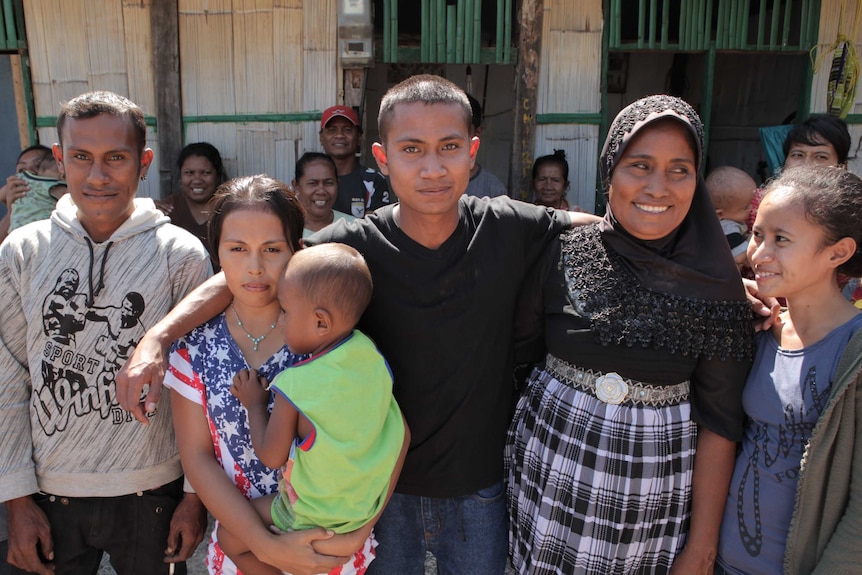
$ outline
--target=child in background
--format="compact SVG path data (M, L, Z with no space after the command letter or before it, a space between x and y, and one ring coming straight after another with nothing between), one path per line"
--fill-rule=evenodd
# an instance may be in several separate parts
M56 205L58 199L67 192L66 184L62 181L57 162L51 153L46 153L33 171L21 171L16 175L27 183L30 187L29 193L14 202L12 206L10 225L10 231L32 222L49 218Z
M786 298L787 305L770 331L759 332L754 363L742 394L747 419L721 526L716 574L861 573L862 567L859 543L862 538L862 504L859 409L862 386L862 314L841 295L837 274L862 275L862 228L858 225L862 207L862 179L840 168L801 167L789 169L769 185L759 208L748 252L760 295Z
M706 179L706 186L737 266L741 270L747 266L747 260L746 251L749 237L746 221L751 211L752 201L757 186L752 178L746 173L738 168L727 166L722 166L712 171Z
M379 516L394 486L393 468L400 468L410 438L393 394L390 368L372 341L354 328L371 299L372 279L364 259L354 248L341 244L324 244L294 253L277 290L283 314L284 340L292 353L312 356L280 372L271 386L277 391L271 416L267 413L268 383L253 370L243 370L235 377L231 392L248 411L252 443L257 457L270 468L283 468L278 493L252 502L266 525L273 524L283 531L321 526L339 533L353 531ZM259 561L233 534L221 527L217 535L222 548L245 574L281 572Z

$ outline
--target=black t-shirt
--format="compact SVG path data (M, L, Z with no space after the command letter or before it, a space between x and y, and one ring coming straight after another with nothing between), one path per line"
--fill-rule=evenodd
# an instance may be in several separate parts
M502 480L502 454L512 401L512 332L515 301L524 274L539 258L548 242L569 224L552 210L504 198L481 199L465 196L460 199L460 223L454 232L438 249L430 250L413 241L394 224L391 207L384 207L367 218L348 223L342 220L313 235L309 243L342 242L357 248L367 260L374 283L373 298L359 325L377 344L393 370L395 396L411 429L412 441L397 488L399 493L435 497L454 497L474 492Z
M366 168L357 163L355 168L352 172L338 177L338 190L333 209L360 218L364 217L366 213L396 201L391 195L386 178L379 172L370 168Z

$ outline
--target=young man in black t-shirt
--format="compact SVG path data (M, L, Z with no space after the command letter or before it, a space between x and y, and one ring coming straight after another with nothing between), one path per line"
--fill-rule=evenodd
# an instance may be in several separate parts
M375 284L373 298L359 325L376 343L392 367L395 396L411 429L411 447L393 497L374 528L380 544L369 573L398 574L422 571L427 549L454 572L503 574L506 561L507 537L502 455L512 399L512 321L520 282L551 239L572 224L596 221L595 215L564 212L503 198L482 200L464 195L480 141L470 136L471 108L462 89L437 76L415 76L392 88L383 98L378 119L381 141L372 148L381 171L387 176L401 203L379 209L367 218L346 224L342 220L311 237L308 243L341 242L357 248L367 260ZM140 345L133 361L146 357L150 363L130 373L120 393L123 405L142 418L144 409L138 404L142 384L158 377L158 347L222 310L230 300L225 287L216 280L187 300Z

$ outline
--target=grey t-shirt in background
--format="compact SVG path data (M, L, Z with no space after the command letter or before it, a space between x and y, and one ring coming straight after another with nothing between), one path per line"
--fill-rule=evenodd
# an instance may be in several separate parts
M479 166L479 171L470 180L465 193L475 197L495 197L508 195L506 188L502 182L492 173Z

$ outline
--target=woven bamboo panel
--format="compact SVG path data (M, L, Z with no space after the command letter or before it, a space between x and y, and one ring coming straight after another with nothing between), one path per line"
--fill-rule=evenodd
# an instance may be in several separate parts
M284 140L297 141L302 139L303 135L303 127L304 123L296 122L283 122L275 125L275 137L277 141ZM311 122L311 124L317 125L317 122Z
M540 75L537 113L595 113L601 111L601 93L600 89L601 65L601 31L587 32L563 32L547 31L542 37L542 55L540 65Z
M84 64L87 68L87 79L90 88L109 90L129 97L126 64L126 47L124 35L123 8L122 3L109 3L87 0L79 2L64 4L78 4L84 8L84 18L86 38L87 56ZM66 55L72 60L80 59L80 55L72 53Z
M126 49L125 54L129 97L142 108L147 115L155 115L156 111L154 79L152 61L152 47L150 27L150 10L151 0L123 0L123 23Z
M336 102L337 76L336 37L337 29L336 0L305 2L298 0L238 0L215 2L200 0L180 0L180 42L185 116L293 113L321 109ZM233 176L265 172L282 180L291 178L297 151L304 148L302 141L311 142L311 149L318 149L318 122L302 122L190 124L186 127L186 142L207 140L221 149Z
M32 86L37 114L44 108L51 109L53 100L52 87L50 81L49 53L52 51L47 48L53 44L49 40L56 38L56 27L58 23L54 17L59 7L59 0L24 0L26 31L29 47L29 54Z
M60 103L92 88L87 80L93 70L88 60L91 52L88 45L89 34L93 31L87 23L87 1L28 0L25 5L28 45L30 49L33 90L37 116L57 115ZM120 6L109 6L105 10L119 10Z
M321 0L316 2L305 2L303 8L303 71L303 94L302 101L304 110L321 110L339 102L337 90L337 76L338 72L336 48L337 26L337 0ZM310 150L319 150L319 122L304 122L303 127L303 134L300 153Z
M602 10L602 2L598 0L590 0L574 2L570 0L545 0L545 12L543 18L543 28L557 31L580 32L584 31L589 32L601 31L603 19Z
M236 114L233 61L233 25L232 4L231 0L179 0L180 71L182 80L183 115Z
M57 114L61 103L89 90L110 90L131 98L147 112L152 114L153 104L152 73L149 34L149 1L107 3L96 0L26 0L24 8L26 17L31 69L37 116L52 116ZM130 66L139 90L130 91L129 73Z
M237 161L242 170L244 175L265 174L281 179L283 175L275 173L275 143L271 124L250 123L246 125L238 126L236 134L237 140Z
M275 168L273 176L289 185L295 173L295 164L298 157L296 153L298 146L298 142L294 140L275 140Z
M335 52L305 51L303 59L305 69L319 71L315 74L306 74L307 80L303 88L303 109L310 110L322 110L337 103L335 56ZM319 137L319 122L304 122L302 131L303 151L320 150Z
M302 103L303 85L307 80L304 76L302 40L303 26L302 7L298 0L291 2L282 2L291 6L276 6L273 12L273 34L274 40L271 47L272 59L275 63L274 80L274 94L276 111L284 113L303 110ZM298 134L290 138L298 138Z
M305 32L302 45L305 50L328 51L335 51L337 24L337 0L317 0L303 2L303 28Z
M233 26L234 34L234 59L235 95L236 109L243 113L276 112L275 97L276 93L274 83L276 78L275 59L276 45L273 36L273 13L272 0L234 0Z

